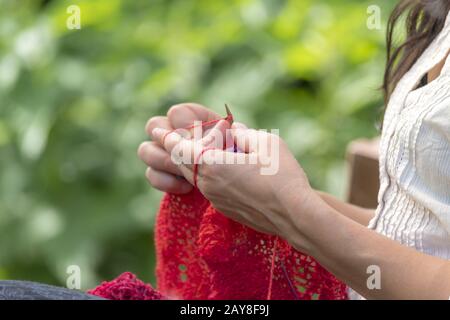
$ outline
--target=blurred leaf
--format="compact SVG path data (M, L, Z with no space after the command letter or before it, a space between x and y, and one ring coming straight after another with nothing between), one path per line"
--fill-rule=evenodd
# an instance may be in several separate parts
M394 2L386 0L369 1L363 0L171 0L84 0L72 1L0 0L0 278L17 278L65 285L67 266L75 264L81 267L83 288L90 288L127 270L135 272L145 281L154 281L153 225L161 194L149 187L144 177L145 167L137 158L136 150L141 141L148 139L143 129L149 117L166 112L170 105L184 101L198 101L223 114L223 102L230 103L237 120L257 128L279 129L307 173L314 187L324 189L342 197L345 193L344 151L346 144L354 138L377 135L374 124L383 99L377 89L381 81L384 52L384 29L371 31L366 28L367 5L379 4L382 9L384 22ZM66 27L67 7L75 3L81 8L81 30L70 30Z

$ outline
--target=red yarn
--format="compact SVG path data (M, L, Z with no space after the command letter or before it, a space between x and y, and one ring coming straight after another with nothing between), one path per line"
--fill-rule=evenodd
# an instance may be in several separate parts
M108 299L115 300L161 300L165 298L162 295L151 287L151 285L147 284L136 278L136 276L129 272L125 272L115 279L109 282L102 282L100 285L93 289L88 291L88 293L94 295Z
M156 268L158 289L162 294L172 299L252 299L263 300L269 297L276 300L281 299L347 299L346 286L323 268L311 257L305 255L291 247L288 243L280 238L260 233L229 219L213 208L198 190L195 189L187 195L176 195L166 194L162 201L155 228L157 264ZM279 242L274 249L274 241Z
M197 188L198 184L198 166L202 157L204 153L210 150L214 150L214 148L212 147L207 147L201 151L197 157L196 161L194 162L193 169L193 183L195 188Z

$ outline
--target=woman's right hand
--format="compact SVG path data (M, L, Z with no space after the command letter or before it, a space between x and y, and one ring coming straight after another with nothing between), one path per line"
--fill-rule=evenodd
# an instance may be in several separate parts
M184 194L190 192L193 187L187 180L183 178L182 174L178 168L172 161L169 153L167 153L161 145L153 139L152 132L154 128L161 128L171 130L182 128L192 125L194 121L208 121L221 118L221 116L201 105L192 103L183 103L171 107L167 113L167 116L156 116L149 119L145 129L147 134L153 141L147 141L142 143L138 149L138 156L148 167L145 174L147 179L153 187L164 192L179 194Z

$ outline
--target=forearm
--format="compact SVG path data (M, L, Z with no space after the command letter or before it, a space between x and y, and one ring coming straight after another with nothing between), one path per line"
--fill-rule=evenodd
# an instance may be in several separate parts
M367 226L372 218L373 218L375 213L374 209L367 209L354 205L345 202L331 195L321 191L316 191L319 196L330 206L340 213L344 215L354 221L364 226Z
M287 236L290 242L297 248L306 252L314 257L326 268L347 284L365 297L371 299L449 299L450 293L450 265L448 261L420 253L374 232L342 215L319 199L310 208L300 216L295 211L295 204L289 214L293 219L296 231ZM381 278L381 289L369 289L366 282L371 274L368 271L368 266L375 266L379 267Z

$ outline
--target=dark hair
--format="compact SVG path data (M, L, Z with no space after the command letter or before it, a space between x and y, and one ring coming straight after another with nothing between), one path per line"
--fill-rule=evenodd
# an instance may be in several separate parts
M383 88L386 104L399 81L433 41L443 28L450 8L450 0L401 0L394 9L388 21L387 36L387 61L383 84ZM406 39L400 46L395 46L394 37L396 27L401 19L406 16Z

